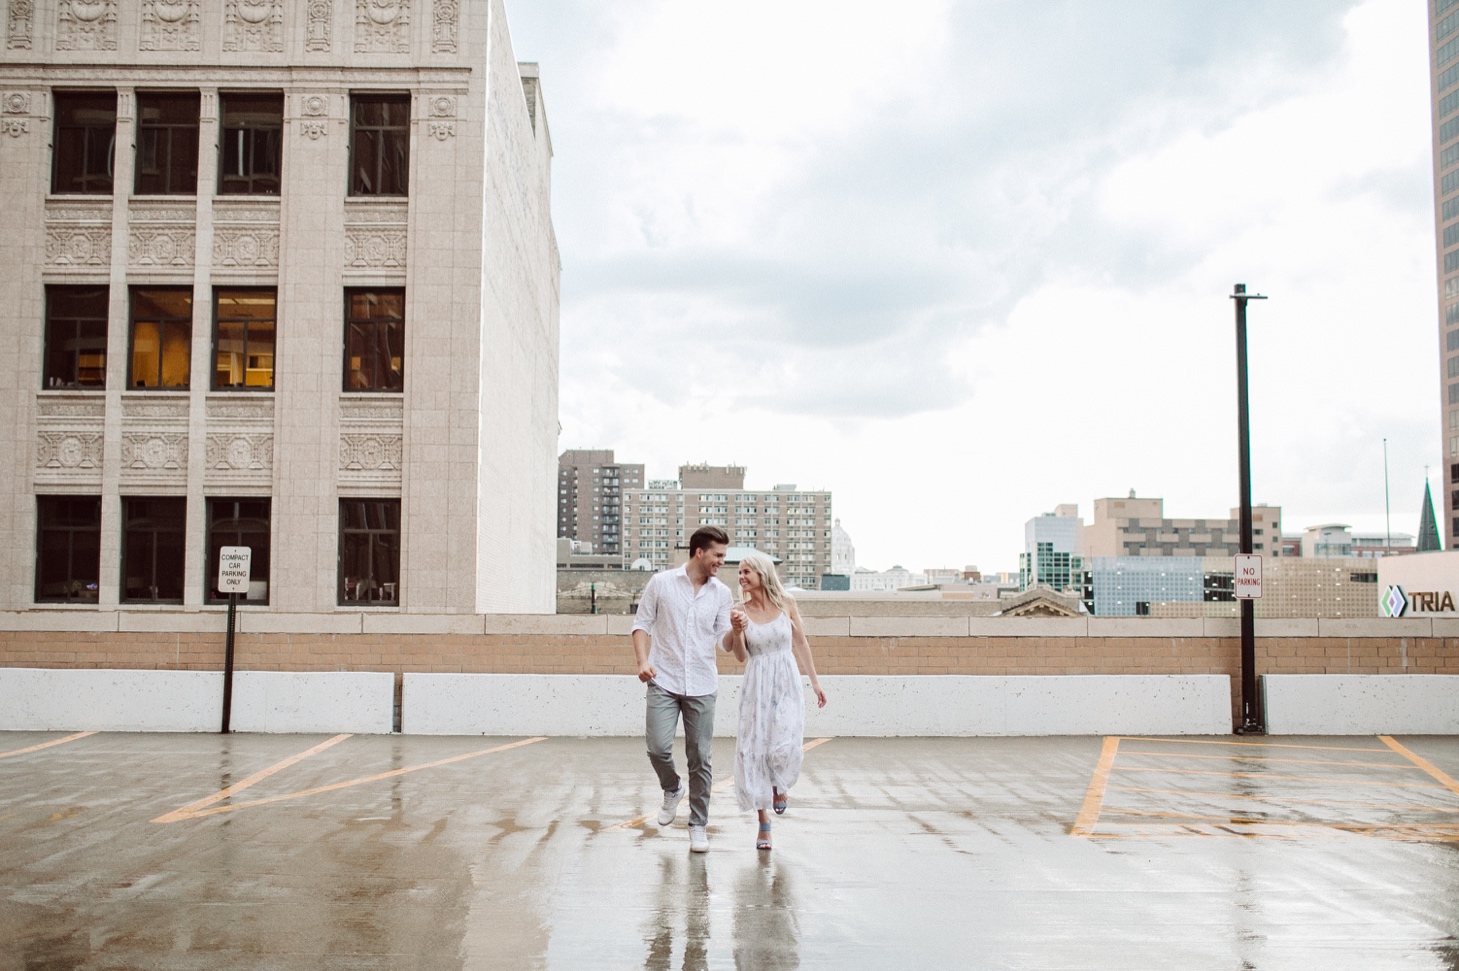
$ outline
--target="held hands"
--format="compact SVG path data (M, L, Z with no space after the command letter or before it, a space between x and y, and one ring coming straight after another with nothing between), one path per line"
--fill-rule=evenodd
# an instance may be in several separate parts
M732 609L730 618L733 631L739 634L743 634L748 625L748 618L746 613L742 609L736 608Z

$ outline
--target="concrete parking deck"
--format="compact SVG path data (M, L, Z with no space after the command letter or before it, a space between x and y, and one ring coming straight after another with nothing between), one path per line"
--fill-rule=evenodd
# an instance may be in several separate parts
M658 801L641 743L631 739L0 733L0 969L194 969L757 968L1459 969L1459 738L1175 738L810 739L803 776L768 854L753 851L753 814L737 813L728 789L733 740L717 742L710 854L690 856L683 818L661 833L651 818Z

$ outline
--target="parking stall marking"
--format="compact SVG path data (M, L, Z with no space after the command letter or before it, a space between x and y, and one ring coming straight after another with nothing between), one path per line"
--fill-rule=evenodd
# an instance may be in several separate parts
M1383 747L1108 736L1070 835L1088 838L1160 838L1172 836L1221 836L1301 838L1355 835L1389 839L1459 841L1459 823L1447 818L1459 813L1459 802L1449 802L1449 796L1459 796L1459 781L1388 736L1377 736ZM1305 750L1314 753L1359 752L1369 758L1305 758L1260 754L1251 749ZM1166 786L1111 783L1152 775L1168 780ZM1182 751L1179 746L1230 746L1229 753L1212 754ZM1311 775L1264 771L1266 765L1303 765ZM1181 760L1199 765L1225 759L1231 769L1180 767ZM1212 780L1194 788L1178 787L1189 776ZM1365 798L1322 798L1337 788ZM1399 781L1417 771L1428 775L1432 781ZM1231 779L1232 791L1222 791L1215 779ZM1140 759L1165 764L1130 764Z
M83 731L65 737L26 747L6 752L0 754L0 759L26 754L60 745L96 734L96 731Z
M214 805L260 780L309 756L351 736L340 735L266 769L233 786L153 820L157 823L169 823L231 812L241 809L283 802L357 786L422 770L464 761L545 741L547 737L539 736L446 758L423 764L396 769L304 790L220 806Z
M641 827L644 823L657 814L653 812L602 828L595 832L599 833L618 831ZM803 744L803 752L808 752L815 748L832 740L832 737L822 737ZM733 777L722 780L711 787L711 793L719 792L733 784Z

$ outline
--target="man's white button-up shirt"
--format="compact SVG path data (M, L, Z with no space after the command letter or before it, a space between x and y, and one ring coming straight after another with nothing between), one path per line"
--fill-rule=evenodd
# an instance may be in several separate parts
M730 613L733 601L729 587L712 576L696 591L684 565L676 569L661 572L651 577L643 592L632 630L645 630L651 637L649 660L655 671L654 683L662 690L672 694L691 697L713 694L717 688L716 646L722 635L730 629Z

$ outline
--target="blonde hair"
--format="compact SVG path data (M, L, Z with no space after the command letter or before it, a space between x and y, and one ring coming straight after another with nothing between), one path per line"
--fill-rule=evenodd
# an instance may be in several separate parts
M741 563L749 566L759 577L767 599L778 609L785 610L791 598L778 575L773 562L766 554L758 551L751 551L742 556Z

